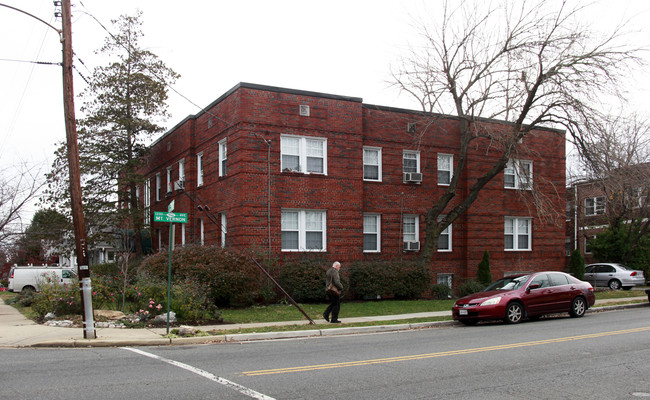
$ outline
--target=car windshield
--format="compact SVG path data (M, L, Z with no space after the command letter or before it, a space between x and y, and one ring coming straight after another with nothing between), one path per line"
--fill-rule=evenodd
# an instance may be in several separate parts
M494 282L484 289L483 291L503 290L505 291L510 290L514 290L522 287L525 283L530 277L530 275L525 275L521 276L511 277L506 277Z

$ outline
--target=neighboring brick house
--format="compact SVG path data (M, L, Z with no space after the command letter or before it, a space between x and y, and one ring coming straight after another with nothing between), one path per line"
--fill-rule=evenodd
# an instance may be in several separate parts
M189 222L176 227L175 245L187 243L220 244L239 249L253 249L281 260L315 252L328 261L417 259L419 246L425 239L424 215L434 199L445 189L457 163L455 158L459 152L458 128L453 117L365 104L358 98L240 83L197 114L186 118L154 143L144 171L148 179L143 192L147 211L146 224L151 223L154 249L167 249L169 224L152 222L152 211L166 211L170 201L175 199L175 212L189 212ZM524 139L533 152L515 168L510 167L486 186L470 210L443 232L431 267L439 282L451 283L451 279L473 277L485 250L490 252L493 277L509 272L564 268L565 225L545 223L522 199L521 182L522 167L543 191L556 197L558 214L563 217L565 207L565 173L564 132L550 129L536 131ZM469 185L497 159L484 144L472 146L468 156L468 173L459 186L459 193L467 192ZM205 212L205 206L209 207L212 217Z
M596 262L589 248L589 240L594 238L610 226L610 221L616 220L627 221L631 218L647 219L650 215L650 205L648 201L648 192L650 188L650 162L613 170L608 178L602 179L586 179L574 182L567 190L567 211L566 220L567 229L565 242L567 257L575 249L579 249L587 264Z

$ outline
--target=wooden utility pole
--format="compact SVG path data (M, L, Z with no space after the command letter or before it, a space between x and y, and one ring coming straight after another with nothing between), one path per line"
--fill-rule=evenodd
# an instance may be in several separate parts
M71 203L71 209L73 221L76 253L80 285L81 302L84 308L83 318L84 330L84 338L92 339L96 337L93 325L92 310L88 297L89 293L84 293L83 286L84 278L89 278L90 274L88 267L86 229L82 205L79 156L74 105L73 74L72 68L73 62L73 55L71 37L71 9L70 0L62 0L62 31L63 59L63 96L69 170Z

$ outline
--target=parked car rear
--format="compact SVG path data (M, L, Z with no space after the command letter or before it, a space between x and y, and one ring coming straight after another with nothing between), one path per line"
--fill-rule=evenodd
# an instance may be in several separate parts
M639 285L641 286L645 284L644 272L639 270L635 270L619 263L598 263L585 266L584 280L590 283L595 287L608 287L612 290L618 290L620 289L629 290L633 287Z

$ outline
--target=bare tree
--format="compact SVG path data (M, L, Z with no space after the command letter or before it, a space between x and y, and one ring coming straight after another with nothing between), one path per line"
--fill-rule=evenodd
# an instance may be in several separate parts
M424 46L414 49L393 73L394 85L418 99L423 111L456 115L460 137L458 161L451 183L440 197L432 200L432 205L426 216L426 242L421 256L429 260L435 252L439 234L470 207L486 184L502 172L509 162L530 151L523 139L536 129L544 127L563 127L579 145L585 126L602 118L600 98L620 95L618 85L625 73L626 67L639 62L635 49L620 43L623 33L619 28L605 36L597 36L580 19L583 8L569 8L568 1L552 2L501 1L497 2L467 1L448 1L440 12L442 21L432 26L421 22ZM465 172L468 150L474 142L486 143L496 161L473 182L465 195L457 189ZM551 198L540 196L540 192L532 190L531 203L541 216L540 207L558 211ZM496 129L494 119L508 121ZM459 201L451 202L456 196L463 196Z
M593 127L592 138L599 138L589 144L583 157L583 167L587 174L587 180L597 187L606 199L605 214L603 220L607 221L608 229L613 232L618 231L626 240L625 250L618 253L632 253L650 233L650 203L648 203L648 195L650 191L650 126L636 114L629 117L620 116ZM630 254L620 254L623 260Z
M31 202L36 200L41 190L45 184L45 177L42 170L42 166L29 166L25 162L17 165L0 170L0 247L6 248L13 239L22 233L25 225L23 219L23 215Z

